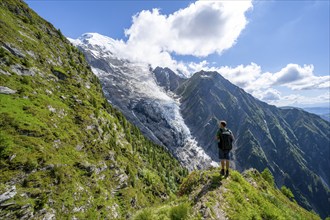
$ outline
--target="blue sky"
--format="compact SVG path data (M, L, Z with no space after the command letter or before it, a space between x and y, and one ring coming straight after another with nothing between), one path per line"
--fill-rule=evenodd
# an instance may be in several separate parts
M50 22L66 36L73 39L79 38L82 34L92 32L107 36L125 44L125 50L137 51L134 58L143 56L137 52L147 46L151 56L145 56L143 61L153 63L157 65L162 64L189 74L202 69L207 70L216 70L232 82L263 101L279 106L287 105L300 106L329 106L329 47L329 1L249 1L237 2L234 8L228 3L206 1L202 3L193 1L145 1L141 0L133 1L53 1L34 1L25 2L42 17Z

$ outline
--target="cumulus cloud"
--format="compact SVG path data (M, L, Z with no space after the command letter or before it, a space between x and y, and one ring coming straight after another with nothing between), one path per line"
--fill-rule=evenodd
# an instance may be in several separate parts
M330 76L318 76L314 75L314 66L312 65L304 65L303 67L296 64L288 64L288 65L279 71L274 74L273 75L273 85L284 85L291 89L296 90L322 89L329 88L330 88Z
M247 24L247 20L245 16L245 12L252 7L251 1L243 1L237 2L233 1L197 1L186 8L178 11L168 17L169 27L172 34L171 41L166 39L166 43L170 51L182 55L191 55L203 57L213 53L221 53L234 45L238 37Z
M278 106L299 106L314 105L328 103L330 102L330 96L329 92L326 93L321 95L315 96L307 96L296 94L292 94L284 96L279 96L281 97L277 100L271 100L267 103L272 104Z
M276 101L281 100L281 94L278 90L271 88L268 89L264 91L262 91L259 93L256 92L255 96L258 98L267 102L272 102Z
M125 34L128 38L125 48L122 48L121 55L135 61L146 62L154 66L164 66L189 74L189 67L173 59L172 55L192 55L198 57L204 57L214 53L220 54L225 50L230 48L235 44L237 39L242 31L248 23L245 14L248 10L252 8L252 1L197 1L185 8L168 15L161 14L160 9L144 10L133 16L131 27L125 30Z
M255 85L255 83L261 75L261 67L254 63L250 63L252 64L246 66L242 65L236 66L238 67L233 68L226 66L218 68L218 72L235 84L238 86L247 90L251 87L254 87L251 89L255 89L260 87L260 85Z
M218 67L208 67L208 62L204 62L199 65L194 66L209 71L216 71L234 84L240 87L257 98L270 104L279 105L284 106L282 105L324 103L329 102L329 91L321 95L312 97L293 94L291 95L282 95L279 89L283 89L294 92L295 91L309 90L314 92L317 90L330 90L330 76L319 76L315 75L313 65L305 65L301 66L297 64L288 64L277 72L272 73L270 72L263 72L261 66L254 63L247 65L239 65L235 67L224 66Z
M241 65L234 67L225 66L217 67L208 67L204 62L203 68L210 71L216 71L218 72L233 83L242 88L248 91L251 91L269 88L273 86L280 86L295 90L325 89L330 89L330 76L319 76L315 75L313 65L307 65L301 66L297 64L289 64L277 72L272 73L270 72L263 72L260 66L254 63L247 65Z
M294 82L299 81L305 78L305 76L307 76L311 75L313 68L313 66L305 66L305 68L303 68L295 64L290 64L288 65L280 71L274 74L275 81L274 84L288 84Z
M285 95L281 92L278 90L273 88L269 88L265 90L257 90L253 92L252 93L253 96L263 101L273 105L280 106L300 106L300 107L304 106L321 104L322 105L330 102L330 93L328 92L318 95L312 94L306 95L300 94L294 93L296 94L289 94Z
M202 57L216 52L219 53L233 46L241 32L245 27L247 23L245 12L252 7L251 1L232 2L230 1L197 1L187 7L167 16L161 14L157 8L150 11L143 11L137 14L133 18L133 23L131 27L124 32L128 38L127 45L142 44L148 48L155 47L160 52L164 51L171 52L182 55L192 55Z

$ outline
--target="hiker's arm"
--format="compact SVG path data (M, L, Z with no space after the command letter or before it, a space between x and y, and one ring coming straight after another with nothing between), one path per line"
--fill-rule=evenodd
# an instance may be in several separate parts
M219 141L220 141L220 135L218 130L217 133L215 137L216 140Z

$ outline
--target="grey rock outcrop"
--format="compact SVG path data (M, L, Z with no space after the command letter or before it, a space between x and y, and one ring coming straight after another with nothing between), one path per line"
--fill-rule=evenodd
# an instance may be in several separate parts
M36 71L32 69L28 69L18 64L16 64L12 66L11 67L12 72L16 73L17 75L28 76L33 76L37 73L34 72Z
M16 187L15 185L10 187L9 188L7 191L0 195L0 204L12 198L17 194Z
M17 91L4 86L0 86L0 94L15 94Z

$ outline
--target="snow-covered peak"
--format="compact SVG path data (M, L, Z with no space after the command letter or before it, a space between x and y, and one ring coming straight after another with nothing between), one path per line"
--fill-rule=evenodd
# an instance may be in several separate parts
M125 43L122 41L115 40L109 37L96 33L85 33L77 39L72 39L68 38L70 42L76 46L78 46L88 50L92 52L93 55L97 57L106 56L112 55L117 57L118 58L124 58L123 54L121 52L125 46Z
M112 51L111 52L115 50L116 45L118 42L111 38L97 33L86 33L77 39L82 43L101 47L105 50L110 51Z
M184 63L173 60L168 52L164 52L161 48L156 47L146 47L142 45L129 41L117 40L110 37L105 36L98 33L85 33L77 39L72 39L68 38L74 46L80 47L91 52L96 58L100 58L111 55L112 58L124 59L136 63L143 63L152 66L153 68L160 67L169 67L176 74L181 77L188 78L191 76L189 69Z

